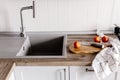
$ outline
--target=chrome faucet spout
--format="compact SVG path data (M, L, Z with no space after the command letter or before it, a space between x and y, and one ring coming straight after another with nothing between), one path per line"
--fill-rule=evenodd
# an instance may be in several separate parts
M20 14L21 24L21 29L20 27L21 30L20 37L25 37L26 35L23 23L23 18L22 13L25 9L26 10L32 9L33 11L33 18L35 18L35 1L33 1L33 5L31 6L22 7L20 10Z

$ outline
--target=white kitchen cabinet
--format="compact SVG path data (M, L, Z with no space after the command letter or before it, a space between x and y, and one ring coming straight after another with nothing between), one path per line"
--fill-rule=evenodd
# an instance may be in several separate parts
M14 69L14 73L11 74L13 75L11 75L9 80L98 80L98 79L93 69L91 68L93 67L87 66L18 66ZM120 72L116 73L118 74L114 73L112 74L105 79L106 80L119 80L120 78Z
M83 66L84 67L76 66L70 66L70 80L98 80L97 76L96 75L92 68L93 67L89 67ZM112 74L108 77L106 77L108 78L104 80L115 80L115 73L114 73ZM120 79L120 76L119 79L118 80Z
M69 79L68 72L68 67L66 66L20 66L16 67L14 71L15 73L15 79L18 80L69 80L68 77Z
M120 80L120 67L119 67L117 72L116 73L116 80Z

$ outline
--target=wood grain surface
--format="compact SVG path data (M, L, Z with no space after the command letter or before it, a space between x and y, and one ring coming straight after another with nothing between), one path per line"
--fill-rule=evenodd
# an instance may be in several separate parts
M91 54L96 53L102 50L100 49L102 48L98 48L91 46L89 46L81 45L80 48L74 48L73 44L69 45L69 50L74 53L81 54L81 53L86 54L90 54L93 53Z
M14 62L0 62L0 80L9 80L9 77L14 68L15 64Z

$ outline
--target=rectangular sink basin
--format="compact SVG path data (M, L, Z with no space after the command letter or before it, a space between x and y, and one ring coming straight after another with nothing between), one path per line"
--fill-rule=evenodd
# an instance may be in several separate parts
M23 46L20 51L17 55L18 56L33 57L40 57L45 58L43 57L48 58L64 58L66 54L66 45L65 47L66 43L66 35L60 34L56 34L48 33L50 34L45 33L47 34L43 33L39 33L35 32L37 33L29 33L27 34L28 36Z

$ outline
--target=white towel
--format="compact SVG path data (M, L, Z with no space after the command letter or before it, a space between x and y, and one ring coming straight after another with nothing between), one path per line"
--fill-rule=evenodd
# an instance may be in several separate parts
M120 59L120 43L118 39L116 39L108 38L110 39L110 43L111 43L113 47L109 47L105 48L98 53L94 59L92 63L92 66L96 74L99 79L100 80L105 80L106 76L107 77L112 73L116 71L117 71L118 65L119 67Z

